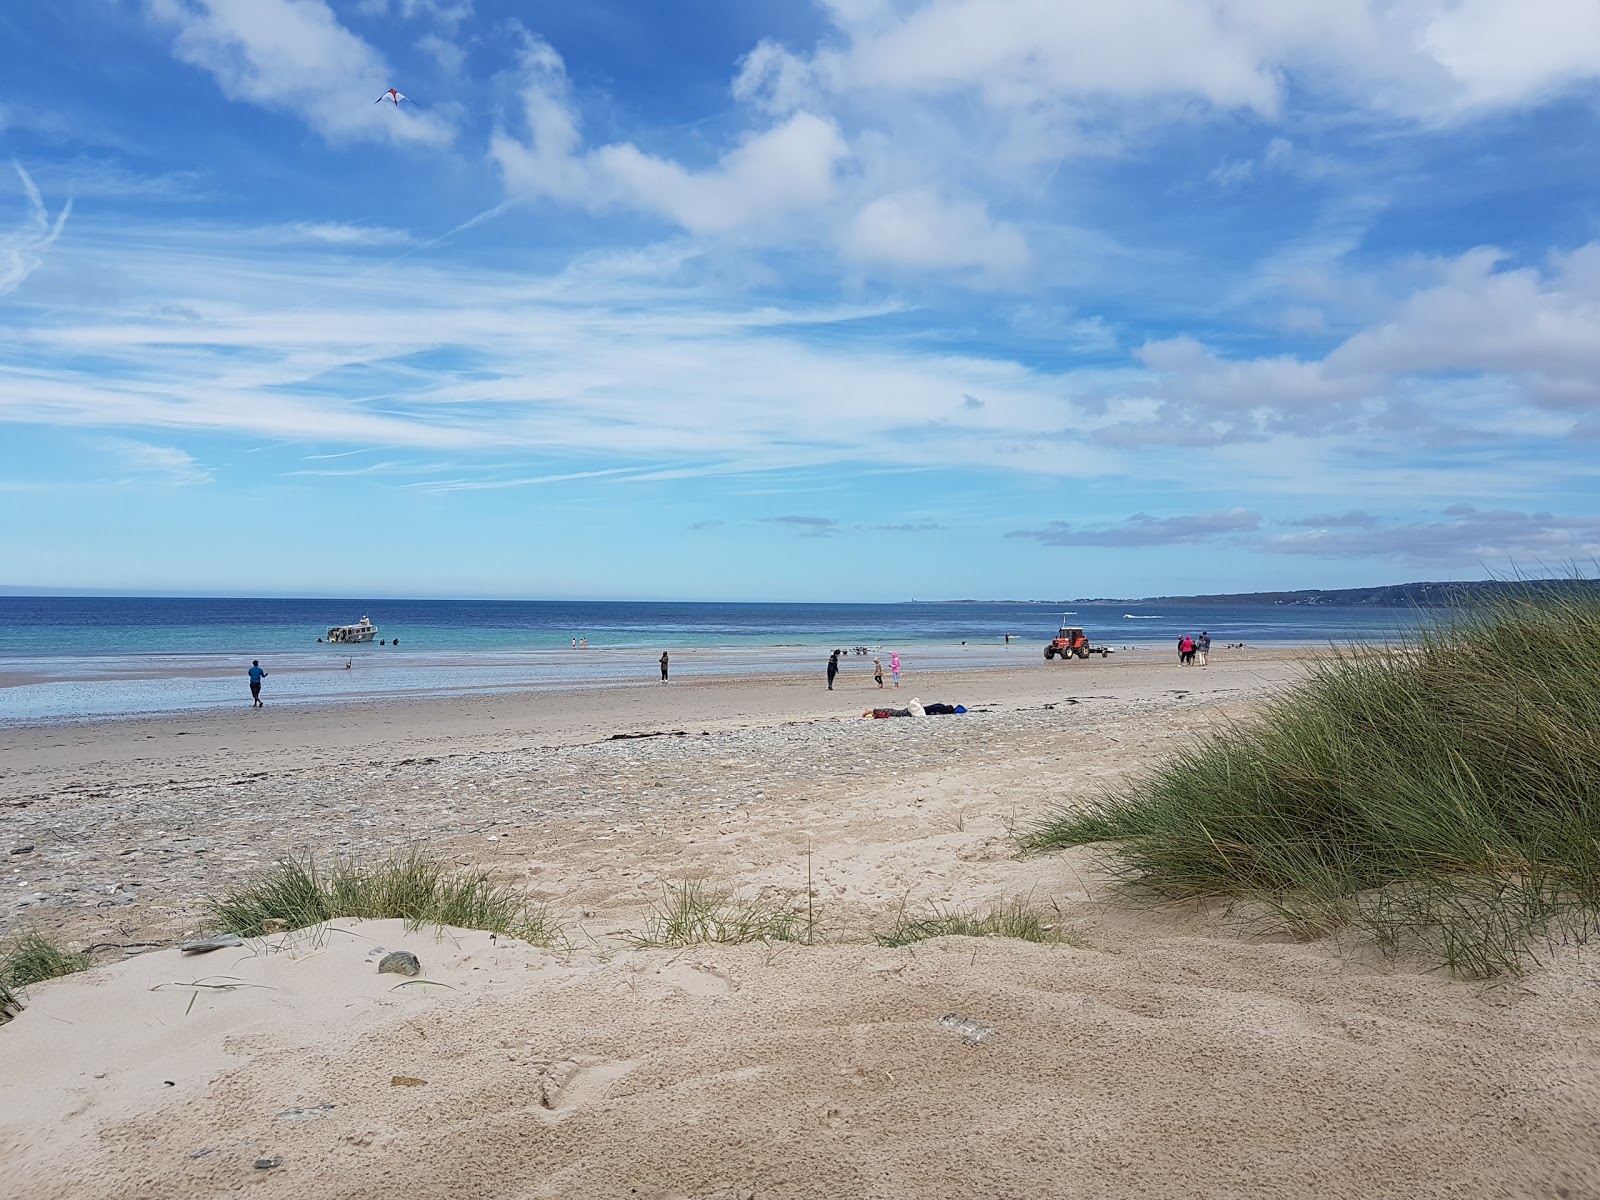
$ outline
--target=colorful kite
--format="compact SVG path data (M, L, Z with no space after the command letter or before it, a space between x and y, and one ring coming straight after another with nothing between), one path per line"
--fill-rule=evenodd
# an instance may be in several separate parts
M386 100L390 100L394 103L396 107L403 101L409 102L415 104L416 102L409 97L397 91L396 89L390 88L379 97L374 103L376 104L381 103Z

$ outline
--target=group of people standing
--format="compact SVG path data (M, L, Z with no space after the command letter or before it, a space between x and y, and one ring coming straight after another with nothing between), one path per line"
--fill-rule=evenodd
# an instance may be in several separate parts
M1208 632L1204 631L1197 639L1186 633L1179 639L1178 646L1180 663L1184 665L1194 665L1196 661L1203 667L1207 665L1207 659L1211 646L1211 639Z
M834 690L834 683L839 670L839 658L845 652L836 648L831 654L827 662L826 673L828 690ZM890 658L890 668L894 688L900 688L900 657L898 652L892 652ZM875 657L872 662L874 678L877 688L882 689L884 685L882 664L880 659Z

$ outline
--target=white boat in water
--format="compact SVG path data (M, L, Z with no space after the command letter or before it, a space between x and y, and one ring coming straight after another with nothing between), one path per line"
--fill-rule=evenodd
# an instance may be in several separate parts
M377 632L377 628L366 614L356 624L333 627L328 630L325 641L329 643L349 644L372 642Z

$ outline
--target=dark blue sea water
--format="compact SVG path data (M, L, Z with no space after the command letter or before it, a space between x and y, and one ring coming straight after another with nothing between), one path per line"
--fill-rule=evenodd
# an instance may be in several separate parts
M1037 654L1062 621L1085 627L1093 641L1117 647L1163 648L1185 633L1209 630L1216 643L1315 644L1400 637L1414 624L1415 614L1402 610L1283 606L1181 606L1095 602L1067 606L1032 603L757 604L437 600L70 597L0 597L0 722L59 720L151 713L238 703L243 670L256 658L270 671L269 696L322 702L359 696L615 684L653 680L660 651L672 652L678 672L731 675L817 670L831 648L866 646L925 668L980 667ZM319 635L369 614L386 645L317 645ZM588 649L574 650L573 639L587 640Z

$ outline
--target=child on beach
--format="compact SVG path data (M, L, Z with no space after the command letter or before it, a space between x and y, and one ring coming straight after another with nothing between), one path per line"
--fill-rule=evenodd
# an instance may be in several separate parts
M873 663L874 679L878 689L883 689L883 672L881 662L878 658L873 658Z
M891 660L890 667L894 686L897 690L900 685L899 677L900 673L900 658L897 651L891 654Z

